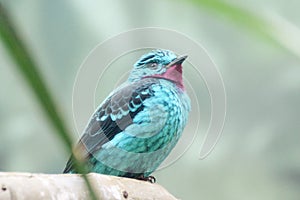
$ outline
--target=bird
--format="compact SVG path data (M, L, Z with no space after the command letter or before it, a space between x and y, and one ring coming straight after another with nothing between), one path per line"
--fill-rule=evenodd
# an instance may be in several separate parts
M103 101L92 115L81 137L65 167L63 173L77 173L74 161L74 154L86 163L88 173L90 172L137 179L151 182L155 182L155 177L150 176L166 158L177 143L187 123L191 106L190 99L183 84L183 74L182 63L186 60L187 56L177 56L173 51L162 49L155 49L141 56L134 65L126 81L110 93L107 98Z

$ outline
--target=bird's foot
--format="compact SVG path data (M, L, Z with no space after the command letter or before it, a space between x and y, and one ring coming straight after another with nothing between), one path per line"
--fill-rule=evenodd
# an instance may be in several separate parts
M156 178L154 176L150 176L146 177L143 175L140 176L136 179L146 181L151 183L155 183L156 182Z

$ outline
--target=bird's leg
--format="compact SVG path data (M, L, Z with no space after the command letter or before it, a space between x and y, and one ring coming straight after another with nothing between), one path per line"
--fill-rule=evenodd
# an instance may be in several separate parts
M145 177L143 174L141 175L136 179L146 181L151 183L155 183L156 182L156 178L153 176L151 176Z

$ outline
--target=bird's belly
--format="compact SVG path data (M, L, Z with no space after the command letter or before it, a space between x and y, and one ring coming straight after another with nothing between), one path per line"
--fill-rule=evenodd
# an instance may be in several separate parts
M119 176L136 177L142 174L145 176L147 176L153 172L163 161L174 147L179 139L182 130L180 127L179 120L173 120L170 122L168 122L161 132L151 137L147 138L143 138L133 137L132 135L124 133L123 135L119 133L118 137L123 137L120 142L113 144L113 141L108 143L101 149L93 155L94 157L93 165L92 170L94 172L113 175Z

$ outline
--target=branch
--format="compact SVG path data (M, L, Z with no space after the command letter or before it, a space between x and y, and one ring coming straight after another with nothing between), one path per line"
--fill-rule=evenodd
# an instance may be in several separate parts
M79 199L90 199L88 190L82 177L82 175L74 174L41 174L19 173L10 173L0 172L0 200L14 200L23 199L28 200L53 199L66 200L70 199L74 200ZM91 173L87 175L91 183L95 193L98 199L109 200L129 200L133 199L135 200L146 199L177 200L169 192L159 185L133 179L124 178L99 174Z

